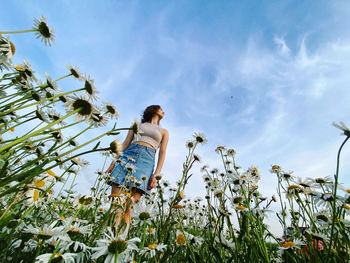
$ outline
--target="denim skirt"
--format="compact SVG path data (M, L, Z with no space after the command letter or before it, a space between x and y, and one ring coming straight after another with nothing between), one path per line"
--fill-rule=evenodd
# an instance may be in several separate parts
M108 184L116 183L120 187L124 187L129 188L133 187L143 191L143 192L148 194L151 191L147 190L150 182L150 178L153 174L155 159L156 150L150 147L134 143L132 143L123 153L123 155L119 157L119 160L110 176L111 176L110 180Z

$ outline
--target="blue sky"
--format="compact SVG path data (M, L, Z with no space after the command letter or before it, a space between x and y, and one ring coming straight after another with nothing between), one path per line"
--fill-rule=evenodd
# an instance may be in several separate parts
M350 93L348 88L350 81L350 35L349 26L350 2L344 1L118 1L29 1L3 0L0 5L0 30L15 30L31 28L33 17L45 15L50 26L56 30L56 42L52 47L46 47L31 34L10 35L17 49L13 62L20 63L27 58L41 77L46 70L54 78L66 75L68 63L79 66L80 70L91 75L99 91L101 100L114 103L121 115L116 124L120 127L128 127L136 116L140 116L145 107L152 104L160 104L166 113L160 125L169 130L170 138L166 159L163 169L164 177L173 183L179 179L186 152L185 143L196 132L204 132L209 142L197 149L204 162L197 166L187 191L189 198L204 194L204 185L198 169L204 164L222 169L220 160L214 150L219 144L236 149L238 164L246 168L256 164L262 175L260 191L269 197L275 193L276 178L268 172L272 164L278 164L288 171L294 171L294 175L304 177L319 177L332 175L335 171L337 149L344 138L339 135L340 131L330 125L334 121L343 121L350 126ZM94 156L85 158L92 162L92 166L86 169L84 177L78 178L78 189L84 192L95 179L94 171L101 166L102 158ZM342 157L340 181L350 186L349 174L350 170L350 146L347 146ZM60 84L65 91L80 87L78 82L66 80ZM124 140L126 133L119 137Z

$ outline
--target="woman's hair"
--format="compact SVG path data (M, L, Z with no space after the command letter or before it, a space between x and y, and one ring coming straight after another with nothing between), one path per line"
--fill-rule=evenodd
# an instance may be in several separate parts
M147 107L144 111L142 115L142 118L141 123L147 122L151 122L152 117L154 116L160 107L160 105L151 105ZM159 122L158 120L158 124L159 126Z

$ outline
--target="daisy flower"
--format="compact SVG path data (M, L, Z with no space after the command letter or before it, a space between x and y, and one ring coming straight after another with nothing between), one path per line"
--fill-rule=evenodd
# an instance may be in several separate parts
M86 95L93 100L98 100L97 93L99 93L99 92L96 88L94 84L94 80L90 78L90 75L88 75L88 76L83 79L85 79L84 90L84 95Z
M108 234L104 233L106 238L100 239L96 241L98 247L93 247L90 249L96 252L92 254L92 260L96 260L102 256L107 255L107 256L104 262L106 263L115 262L120 263L128 261L130 256L130 252L134 250L138 252L138 248L135 242L141 242L140 238L133 238L129 240L124 240L126 239L120 236L115 236L110 227L108 227L107 230Z
M64 105L67 109L68 112L73 111L80 109L80 110L74 118L74 120L79 121L83 120L84 118L87 123L91 117L92 114L95 110L95 106L84 96L79 96L75 95L72 99L68 100Z
M74 67L70 64L68 64L67 67L70 72L71 75L75 78L79 80L83 80L83 77L80 72L78 67L76 67L78 66Z
M132 173L136 172L136 168L133 164L129 163L128 162L125 166L125 167L128 171L128 172Z
M299 239L295 239L294 241L286 241L282 242L280 247L278 249L278 253L283 253L284 250L296 248L298 249L302 248L300 247L307 244L306 243Z
M142 250L141 249L140 254L146 256L148 258L152 258L156 255L157 251L163 252L162 251L168 246L164 244L158 244L154 243L149 245Z
M32 226L31 224L25 227L23 231L23 232L28 233L30 233L34 235L37 235L39 239L46 240L47 240L53 237L59 237L63 239L64 240L70 241L69 237L67 237L67 234L64 226L55 227L55 226L58 221L57 220L55 221L49 225L45 225L41 228Z
M185 235L178 230L176 232L176 243L179 245L184 245L186 243L186 239Z
M339 129L343 131L344 132L340 134L342 135L346 135L344 136L350 137L350 129L341 121L340 120L340 124L338 124L334 122L332 123L333 125L334 126Z
M117 119L119 118L119 114L117 110L116 111L116 107L113 104L105 102L103 102L104 108L107 111L104 113L112 119Z
M154 203L147 203L147 201L145 198L141 198L134 206L133 217L135 218L136 222L136 223L140 223L142 226L144 221L147 224L151 224L151 218L153 218L156 214L156 212L154 208Z
M120 155L123 153L123 143L122 145L119 141L121 140L119 138L115 140L110 144L110 149L112 152L117 154Z
M52 80L52 79L46 71L45 74L47 87L51 88L53 90L59 93L60 91L61 93L61 89L60 88L55 81Z
M194 144L194 142L192 141L187 141L186 144L186 148L190 149L193 148Z
M193 135L193 136L198 143L205 144L207 141L207 139L206 139L204 134L200 132L195 133L197 132L195 132Z
M34 205L38 208L43 202L43 201L40 197L40 193L38 189L30 189L26 191L24 196L25 196L24 204L30 207Z
M54 43L54 38L55 38L54 34L54 30L53 30L47 25L46 18L45 16L40 16L40 19L38 19L34 18L34 28L36 31L36 38L41 38L41 41L45 43L45 45L47 45L51 46L52 43Z
M0 33L0 52L1 50L0 56L5 56L11 63L12 61L12 56L14 55L15 51L16 50L14 44L8 39L10 38L3 37Z
M56 253L52 259L51 262L63 262L74 263L75 261L74 257L77 255L73 253L67 253L63 254L59 253ZM36 258L36 263L48 263L50 260L53 254L51 253L48 253L40 255Z

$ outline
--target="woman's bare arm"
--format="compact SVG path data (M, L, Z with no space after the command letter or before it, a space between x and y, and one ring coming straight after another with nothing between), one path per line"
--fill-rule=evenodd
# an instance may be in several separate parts
M164 132L162 140L160 147L159 154L158 158L157 167L154 173L155 174L159 174L161 171L162 167L164 163L166 151L167 146L169 138L169 134L167 130L165 129L164 128Z

